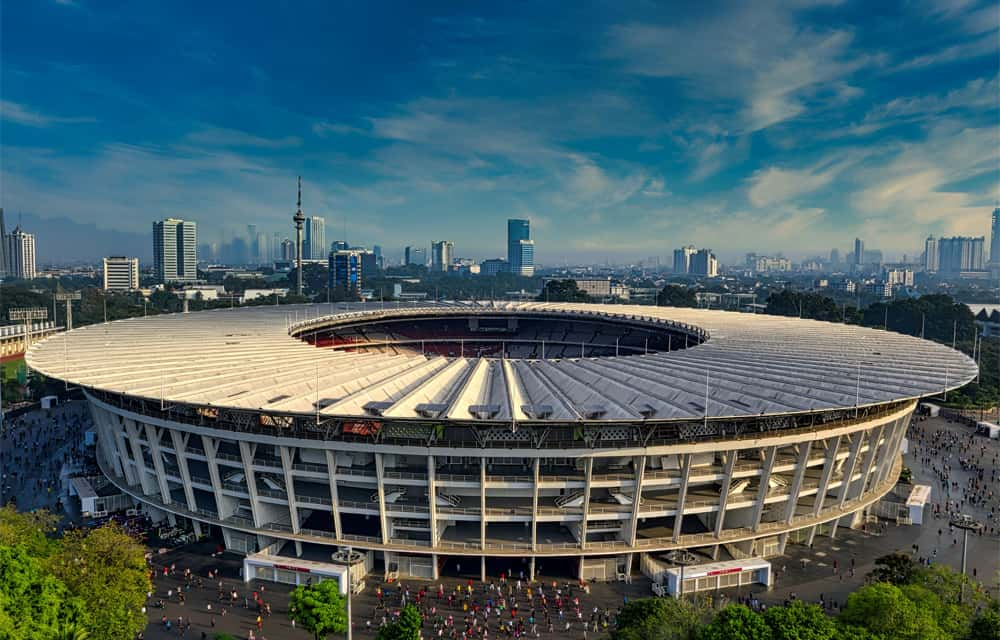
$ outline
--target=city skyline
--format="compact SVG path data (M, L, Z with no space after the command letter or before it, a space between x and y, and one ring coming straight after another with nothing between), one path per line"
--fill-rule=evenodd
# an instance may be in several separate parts
M261 229L289 231L290 185L298 174L308 175L308 215L324 217L332 230L347 226L351 241L403 247L413 238L449 237L467 254L487 256L498 252L477 230L512 218L531 218L541 263L616 260L691 241L731 260L747 251L819 253L863 236L892 253L913 253L928 235L983 235L997 197L995 28L998 8L991 3L903 3L873 12L861 4L747 3L700 10L617 7L501 9L484 3L459 13L429 12L400 4L390 22L360 6L329 13L315 7L288 15L263 9L235 17L223 11L198 9L200 36L182 41L178 56L154 56L171 24L186 23L191 6L167 2L106 12L81 2L12 4L5 20L3 204L7 211L119 232L142 234L151 220L171 216L201 220L203 239L254 221ZM241 36L261 29L274 35L262 43ZM293 34L307 49L277 47ZM743 25L754 24L770 38L760 40ZM528 13L549 26L539 31Z

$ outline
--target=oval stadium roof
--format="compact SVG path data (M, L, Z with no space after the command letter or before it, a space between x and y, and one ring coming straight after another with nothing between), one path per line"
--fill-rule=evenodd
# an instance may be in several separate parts
M329 415L478 421L691 419L707 417L743 417L840 409L932 395L967 384L978 370L972 359L947 347L901 334L847 325L776 316L666 307L585 304L455 302L404 306L399 310L432 309L443 314L543 312L572 315L581 313L683 323L699 327L710 335L703 344L680 350L628 356L527 360L382 353L372 350L350 352L317 348L289 334L289 326L305 319L359 312L393 314L398 307L376 303L341 305L262 306L137 318L84 327L51 337L33 346L26 357L29 366L45 375L89 388L167 401L276 412Z

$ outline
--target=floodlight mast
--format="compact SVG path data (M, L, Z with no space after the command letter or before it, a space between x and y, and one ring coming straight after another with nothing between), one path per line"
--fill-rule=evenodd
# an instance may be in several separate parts
M61 292L55 294L55 301L65 301L66 305L66 331L70 331L73 329L72 310L72 302L83 298L81 294L78 290L77 292Z

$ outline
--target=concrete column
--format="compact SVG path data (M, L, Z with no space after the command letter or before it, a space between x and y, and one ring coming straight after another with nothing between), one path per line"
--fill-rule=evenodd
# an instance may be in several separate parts
M197 506L196 500L193 493L189 469L186 457L186 445L189 435L172 428L169 432L172 446L174 450L179 473L184 491L188 509L192 511L196 510Z
M169 505L173 502L166 477L165 468L162 458L162 451L159 445L159 435L156 428L152 424L145 423L144 425L147 440L149 444L157 482L160 490L161 498L164 503Z
M216 454L218 450L218 441L214 438L204 435L203 434L202 439L204 446L209 475L212 485L220 520L223 520L232 514L224 512L224 505L227 504L222 493L222 480L219 473L218 464Z
M729 493L731 489L732 480L735 463L738 457L738 450L733 450L726 453L726 460L723 472L724 477L721 488L719 506L715 526L714 534L716 538L720 538L724 527L725 514L727 506ZM715 551L713 557L717 559L718 551L718 545L716 545Z
M593 457L589 457L585 459L585 483L582 510L582 518L580 526L580 547L582 551L586 547L589 507L593 466Z
M280 445L279 450L282 466L292 530L297 535L300 531L300 525L294 483L293 467L292 467L295 450L292 448ZM298 555L301 555L300 544L296 544Z
M335 451L327 449L325 453L328 471L328 476L332 507L332 515L335 537L337 540L341 539L341 525L339 507L339 499L336 475L337 464Z
M777 450L777 446L771 446L766 451L759 484L757 498L754 505L752 520L752 529L754 532L758 531L765 504L765 500L769 491L769 481L776 457Z
M245 478L251 505L255 527L260 529L263 525L263 518L260 505L253 466L253 459L257 445L254 443L249 443L245 441L239 441L238 444L241 455L241 460L243 465Z
M644 471L646 463L646 455L640 456L637 461L634 461L635 469L635 491L633 501L633 508L630 523L630 527L628 543L633 548L636 544L638 519L641 507L641 499Z
M899 423L894 427L891 437L886 444L887 448L883 453L876 476L873 484L878 485L885 481L894 464L896 459L899 454L903 438L905 437L907 431L910 415L900 419Z
M126 418L124 422L132 450L140 486L144 494L149 495L159 493L159 489L147 471L144 456L143 458L138 429L134 421Z
M791 524L793 517L794 519L797 504L807 466L811 448L811 441L807 441L799 444L799 453L792 483L789 489L788 500L786 505L785 520L786 524Z
M879 443L885 428L883 424L869 431L870 436L868 449L863 456L863 460L860 465L860 471L861 477L855 482L846 477L841 488L839 506L843 506L847 500L858 498L864 490L876 455L879 449ZM838 518L831 523L830 537L834 538L838 527L843 518ZM852 516L847 516L849 520Z
M432 564L432 575L431 579L436 581L440 578L439 563L437 554L431 554Z
M486 457L480 458L480 535L481 549L486 550L486 461Z
M379 453L374 453L375 458L377 478L377 490L381 535L383 544L388 544L390 539L389 534L385 502L384 479L384 465L383 454Z
M681 534L684 514L684 509L690 474L691 460L691 454L681 454L681 461L682 472L681 481L681 485L679 489L676 507L676 512L672 536L673 543L677 543Z
M481 560L481 572L480 581L486 583L486 556L480 556Z
M436 484L435 477L435 461L433 455L427 455L428 492L431 544L432 548L436 547L439 541L438 537L437 526Z
M851 483L860 453L861 446L864 441L867 432L863 431L859 431L851 435L851 442L849 455L845 465L841 483L837 490L836 496L836 502L837 506L843 504L847 492Z
M815 494L812 511L813 516L817 516L822 509L825 498L832 476L833 471L836 465L836 458L839 447L841 436L834 436L827 441L825 452L825 459L816 495Z
M535 578L536 562L535 555L531 555L529 562L529 582L533 582Z
M117 454L123 469L124 477L128 485L139 485L138 471L132 460L131 456L128 452L129 448L121 428L114 427L114 437L117 448Z
M531 529L531 543L533 551L537 551L537 535L538 513L539 480L540 472L540 458L535 458L533 462L532 512Z

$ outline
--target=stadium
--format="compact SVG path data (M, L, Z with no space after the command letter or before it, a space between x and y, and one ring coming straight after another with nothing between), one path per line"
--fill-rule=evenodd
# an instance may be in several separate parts
M858 523L898 479L904 434L919 399L962 386L978 375L974 361L945 346L891 332L794 318L679 308L588 304L455 302L451 303L264 306L138 318L90 326L53 336L32 347L26 359L33 370L83 389L96 419L98 463L109 480L154 515L221 538L230 550L318 559L348 545L365 554L368 567L401 576L435 578L443 571L494 575L516 565L532 576L540 562L582 579L607 578L685 551L710 561L771 556Z

